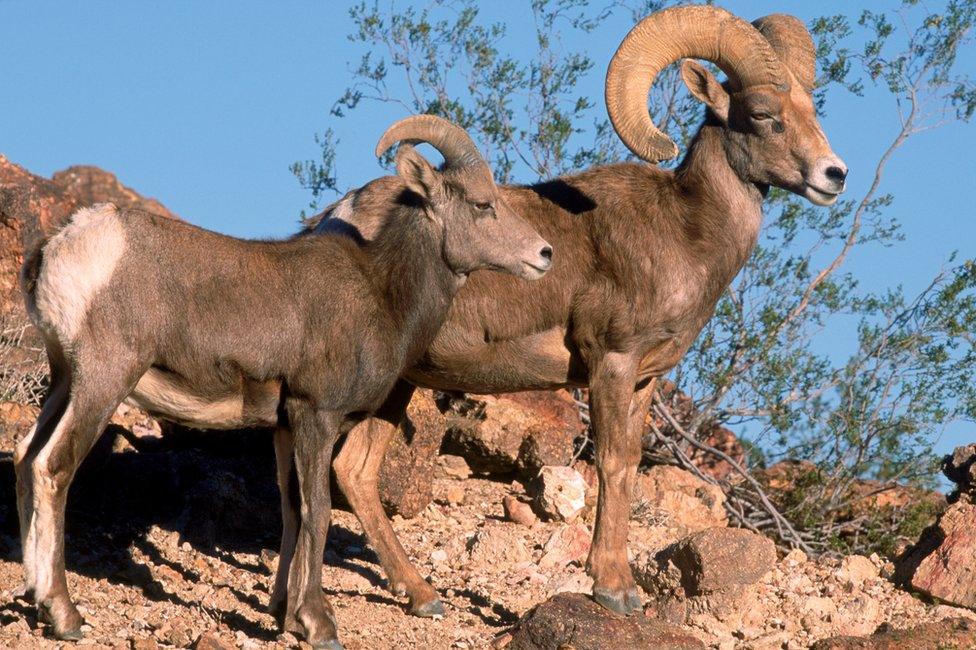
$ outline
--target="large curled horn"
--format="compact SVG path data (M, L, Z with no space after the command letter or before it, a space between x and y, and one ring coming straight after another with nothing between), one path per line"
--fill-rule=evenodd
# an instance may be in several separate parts
M754 20L753 24L773 47L782 62L789 68L800 85L809 93L813 91L816 77L816 51L812 37L803 22L794 16L783 14L773 14Z
M636 25L624 39L610 63L606 80L605 95L609 116L616 131L626 146L641 159L652 162L673 158L679 153L676 144L654 125L647 110L647 98L655 77L667 66L683 58L698 58L713 62L727 74L731 82L739 88L764 84L784 85L788 82L781 63L771 45L751 24L722 9L711 6L694 5L677 7L651 14Z
M457 169L486 164L475 144L463 129L443 118L433 115L424 114L404 118L391 125L381 137L374 152L378 158L395 144L402 141L412 144L426 142L436 148L444 158L446 167Z

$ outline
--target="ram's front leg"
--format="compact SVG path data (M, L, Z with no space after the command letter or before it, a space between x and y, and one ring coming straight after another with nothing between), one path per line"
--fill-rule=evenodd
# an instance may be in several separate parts
M635 387L637 360L633 356L621 353L608 353L591 365L590 388L590 414L594 432L599 491L594 536L587 564L588 571L594 580L593 597L601 605L617 613L628 614L641 608L641 599L628 562L627 539L631 501L641 447L641 428L654 383L650 381Z

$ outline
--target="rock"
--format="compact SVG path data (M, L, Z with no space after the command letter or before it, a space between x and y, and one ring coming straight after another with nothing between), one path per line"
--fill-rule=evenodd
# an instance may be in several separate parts
M774 567L776 560L775 548L771 540L745 529L712 528L687 537L661 551L644 563L634 567L635 580L653 599L651 606L658 616L674 623L691 623L695 615L706 612L725 620L746 615L755 597L754 586Z
M976 555L976 505L959 501L950 506L935 525L925 530L917 544L900 557L896 565L896 581L946 603L976 610L976 564L973 560Z
M460 480L464 480L470 477L472 473L466 461L463 457L449 454L443 454L438 457L437 462L437 474L438 478L448 478Z
M452 485L448 488L445 496L448 504L454 506L462 504L465 501L466 491L463 485L459 484L455 485Z
M520 393L479 397L476 404L451 417L444 441L444 452L463 456L475 471L497 474L515 473L529 478L545 465L566 465L573 457L575 439L582 431L577 408L570 393L564 391L530 391Z
M725 496L721 488L706 482L689 472L673 466L658 465L638 474L634 496L634 516L654 516L665 517L667 525L680 528L683 535L709 528L727 525L727 515L724 508Z
M428 390L417 390L408 407L406 416L390 444L379 472L379 491L381 500L389 516L397 514L406 518L416 517L433 499L434 464L445 433L445 420L435 404L432 392ZM384 423L375 422L371 426L390 426Z
M613 648L653 649L669 650L706 648L702 642L678 628L657 620L640 615L621 617L610 612L582 594L563 593L556 595L533 609L520 619L513 630L508 650L554 650L568 648L579 650L603 650Z
M583 477L573 468L565 466L547 466L540 470L534 486L535 492L535 502L538 509L546 517L551 520L564 521L573 521L582 511L586 505L586 492L587 486Z
M581 524L568 524L561 527L552 533L543 548L543 554L538 565L543 568L550 567L563 567L575 561L581 565L585 562L590 549L592 534L586 526Z
M940 650L950 648L969 648L976 647L976 622L962 618L957 618L928 623L907 629L895 629L887 624L882 626L870 637L841 636L820 640L811 646L811 650Z
M197 639L193 646L193 650L237 650L237 645L233 642L225 640L213 632L206 632Z
M507 525L496 525L488 525L476 532L468 544L468 556L472 565L490 566L512 565L530 561L531 555L518 529Z
M976 503L976 443L958 447L952 453L944 459L942 469L946 477L956 485L956 489L949 497L951 502L963 500L969 503Z
M5 447L13 448L15 442L20 440L36 422L39 411L39 407L5 401L0 403L0 440L10 441ZM7 361L0 357L0 362Z
M877 600L867 595L862 594L852 601L845 602L833 618L836 629L844 633L857 636L872 634L883 620L883 614L880 605Z
M530 527L534 525L537 521L537 517L529 504L521 502L513 496L508 495L503 498L503 508L506 519L510 521Z
M156 640L150 637L141 637L139 638L134 638L130 640L130 646L131 650L159 650L160 647Z
M837 575L840 580L845 581L853 585L859 585L865 582L879 577L879 569L869 558L859 555L854 555L843 558L841 565L837 571Z

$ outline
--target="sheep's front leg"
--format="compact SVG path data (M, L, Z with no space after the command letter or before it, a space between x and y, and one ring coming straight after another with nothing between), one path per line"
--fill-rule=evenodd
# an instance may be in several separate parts
M323 557L331 515L331 501L329 481L333 447L340 431L343 416L339 413L317 409L304 400L289 398L286 403L289 422L294 438L294 456L300 502L300 521L297 533L294 557L288 574L286 625L295 622L313 648L335 650L343 648L338 641L334 611L324 595L321 584Z
M295 472L294 457L294 439L291 430L285 426L279 426L274 433L274 444L282 519L282 533L277 570L275 575L273 588L269 602L269 612L283 628L286 605L289 570L295 549L299 517L300 500Z
M621 353L609 353L592 365L590 381L590 414L594 432L599 491L594 536L587 564L588 571L594 580L593 597L601 605L617 613L629 614L641 607L641 599L628 562L627 541L630 507L641 447L641 427L654 385L653 380L635 389L637 359Z

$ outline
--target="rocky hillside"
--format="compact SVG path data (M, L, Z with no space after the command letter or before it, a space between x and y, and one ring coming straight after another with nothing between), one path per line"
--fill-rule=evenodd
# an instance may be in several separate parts
M329 540L323 584L336 608L342 640L348 648L508 648L512 650L571 648L976 648L976 563L976 445L960 449L946 462L945 473L959 486L942 518L899 558L853 556L819 560L795 550L784 553L758 533L730 527L723 490L691 473L665 464L642 468L631 508L630 535L631 565L644 592L645 614L623 619L610 614L585 597L593 585L584 570L594 520L597 486L593 465L575 458L584 426L577 403L567 391L457 399L419 390L382 471L381 494L405 548L441 595L448 612L439 620L407 616L403 599L385 590L383 572L351 513L337 511ZM269 431L195 432L158 422L123 406L78 473L67 507L67 562L71 588L87 621L85 644L100 648L270 648L303 647L291 634L280 634L265 610L281 524ZM0 337L0 647L59 647L18 592L21 559L14 502L13 447L37 417L36 390L44 385L43 364L24 324L15 282L23 249L53 230L78 206L107 200L173 217L165 207L130 190L107 171L78 166L42 179L0 156L0 290L6 327ZM743 452L731 431L715 429L712 442L738 462ZM707 476L725 476L731 468L702 456L697 469ZM766 478L789 485L788 471Z

